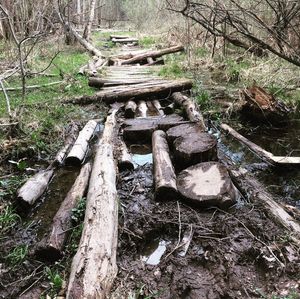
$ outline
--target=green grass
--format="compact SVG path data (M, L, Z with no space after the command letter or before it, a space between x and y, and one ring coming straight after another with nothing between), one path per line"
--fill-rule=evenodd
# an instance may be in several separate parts
M0 235L3 235L9 232L17 223L21 222L21 219L19 215L15 213L14 209L9 205L4 208L4 209L0 211Z
M23 245L19 245L14 248L11 253L9 253L6 257L7 262L12 266L14 266L18 265L22 263L26 257L28 253L28 245L21 244Z
M48 267L45 268L45 273L49 281L51 288L49 295L54 296L56 296L62 287L64 281L61 275L57 269L52 269Z
M152 36L145 36L139 39L139 45L145 48L149 48L158 43L157 38L156 38Z

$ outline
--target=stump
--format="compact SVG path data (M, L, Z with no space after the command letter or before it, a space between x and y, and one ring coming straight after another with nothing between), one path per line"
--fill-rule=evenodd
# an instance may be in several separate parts
M194 123L187 123L189 124L184 124L170 128L167 132L167 137L169 144L173 144L176 138L188 136L194 134L202 133L203 131L203 130L198 124Z
M183 199L192 204L201 207L206 207L217 206L223 208L227 208L235 203L239 195L239 193L232 182L225 166L217 162L207 162L203 163L199 163L184 170L177 176L177 187L179 192L183 197Z
M217 160L217 142L216 138L211 135L207 133L196 133L192 134L177 138L174 142L174 155L177 167L181 169L202 162L212 161Z

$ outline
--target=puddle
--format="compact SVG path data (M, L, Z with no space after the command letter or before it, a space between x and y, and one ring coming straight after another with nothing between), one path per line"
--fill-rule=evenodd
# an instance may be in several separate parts
M143 254L141 258L143 262L144 262L148 265L152 265L154 266L159 264L162 257L166 251L167 247L171 242L169 241L163 240L159 240L157 239L152 242L144 248Z
M134 144L130 146L130 151L132 154L132 159L135 166L135 167L140 166L142 166L148 163L148 164L152 164L153 162L153 157L152 152L151 145L142 145Z

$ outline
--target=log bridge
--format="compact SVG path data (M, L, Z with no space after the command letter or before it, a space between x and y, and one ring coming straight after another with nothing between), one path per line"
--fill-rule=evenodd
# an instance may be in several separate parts
M55 216L48 235L36 245L36 254L52 261L62 256L66 239L71 226L71 209L75 207L79 199L86 195L87 205L81 241L72 264L66 298L108 298L117 271L116 256L117 247L118 203L116 185L118 171L132 170L134 166L128 145L139 143L151 143L153 158L154 195L157 201L180 200L201 210L214 207L225 209L234 205L242 194L247 197L247 188L256 188L252 180L226 167L218 157L218 143L216 138L208 132L205 121L195 102L188 95L193 84L190 80L171 80L163 79L155 74L157 69L153 62L166 54L182 51L182 45L171 48L157 51L144 51L134 48L131 52L118 54L110 59L111 66L107 67L105 78L97 76L89 79L89 85L98 89L94 95L75 98L67 101L81 105L103 101L111 107L110 113L107 117L103 133L95 148L95 157L86 161L90 141L97 127L98 120L90 120L77 135L67 139L54 164L44 171L32 178L20 189L18 198L21 204L32 206L45 190L58 165L71 164L79 165L81 169L79 176ZM300 235L300 226L291 218L280 204L276 203L269 193L261 193L257 197L253 189L250 198L254 202L259 201L279 224L289 229L297 242ZM260 148L256 148L228 126L223 125L222 129L228 132L254 150L265 159L272 162L285 164L290 161L295 164L297 159L275 157ZM119 37L112 37L113 41L123 42ZM183 112L180 116L174 112L179 109Z

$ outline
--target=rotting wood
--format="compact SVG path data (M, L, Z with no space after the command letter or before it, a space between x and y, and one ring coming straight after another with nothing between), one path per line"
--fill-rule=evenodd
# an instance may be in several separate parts
M19 204L26 209L35 204L36 201L40 198L47 188L50 181L54 173L54 169L46 169L48 170L43 170L37 173L32 177L28 179L24 185L19 189L17 195L17 199Z
M174 158L176 163L176 167L181 168L181 169L190 166L194 165L201 162L213 161L217 161L217 141L215 137L207 133L201 133L197 132L191 134L180 137L176 139L173 144L174 150Z
M257 203L261 204L265 209L265 211L274 221L287 229L291 238L300 246L300 224L284 210L284 209L265 188L265 187L244 169L242 168L236 170L229 170L230 174L234 182L240 191L245 197L250 199L252 203Z
M118 79L105 79L94 77L90 77L88 83L90 87L102 88L104 86L110 86L127 85L131 85L149 82L153 81L157 81L157 79L151 77L145 78L138 78Z
M170 154L165 132L158 130L153 133L152 140L153 163L154 171L155 193L155 198L158 200L173 200L177 198L177 193L176 178L175 171L170 158Z
M244 144L251 150L261 159L270 164L275 166L282 165L299 165L300 163L300 157L279 156L275 156L271 153L265 150L256 144L252 142L245 137L240 134L228 125L226 124L221 124L221 129L222 129Z
M137 106L137 104L133 101L129 101L126 103L125 110L125 118L134 118L136 112Z
M124 141L120 138L118 143L119 149L118 163L118 167L119 171L129 170L133 170L134 169L134 165L133 163L131 154L130 154L126 145Z
M138 106L137 112L137 116L145 118L147 117L147 113L148 109L145 101L139 101Z
M87 151L89 147L89 141L93 134L98 124L95 120L90 120L80 132L79 135L74 144L66 159L66 164L71 165L80 165L83 161L86 155Z
M164 112L159 101L158 100L154 100L153 103L154 107L155 107L159 115L160 114L162 117L164 114Z
M203 133L203 129L196 123L187 123L189 124L184 124L172 127L167 132L167 138L170 145L172 145L175 140L176 139L180 137L186 137L195 134Z
M175 103L176 104L183 107L189 120L195 122L197 122L202 129L204 130L207 128L206 127L203 116L202 115L198 110L193 100L179 92L176 92L172 94L172 97Z
M86 95L75 98L65 100L66 103L83 104L81 105L104 101L107 105L116 102L124 102L128 100L138 100L153 97L166 97L170 96L173 92L180 91L189 90L192 86L192 80L177 80L175 81L168 81L154 85L148 86L137 84L133 86L124 86L124 88L117 91L109 90L110 91L103 90L91 96Z
M147 115L149 117L154 117L160 115L159 111L158 111L154 105L154 102L152 101L147 101L146 103L148 108Z
M217 206L223 208L228 208L234 204L239 196L239 193L232 182L227 170L225 166L217 162L204 162L192 166L182 171L177 177L177 187L179 192L187 202L200 207L208 207Z
M80 242L77 252L73 259L66 299L95 298L103 299L108 297L114 279L117 273L116 256L118 228L118 205L116 185L116 168L113 156L113 142L116 126L116 114L118 109L114 109L112 113L107 118L103 135L97 146L94 163L92 170L87 197L87 205L82 236Z
M58 211L54 217L51 226L49 235L48 235L37 244L35 252L36 255L43 260L54 261L58 259L62 256L62 252L71 227L72 227L72 209L75 208L79 200L83 197L88 186L89 179L91 170L91 163L89 162L83 166L75 182L62 203Z
M121 65L132 64L140 62L146 60L146 62L148 57L157 58L162 56L165 55L173 53L180 52L184 50L184 47L182 46L176 46L165 49L159 50L154 50L144 53L133 56L133 57L126 60L121 61Z

